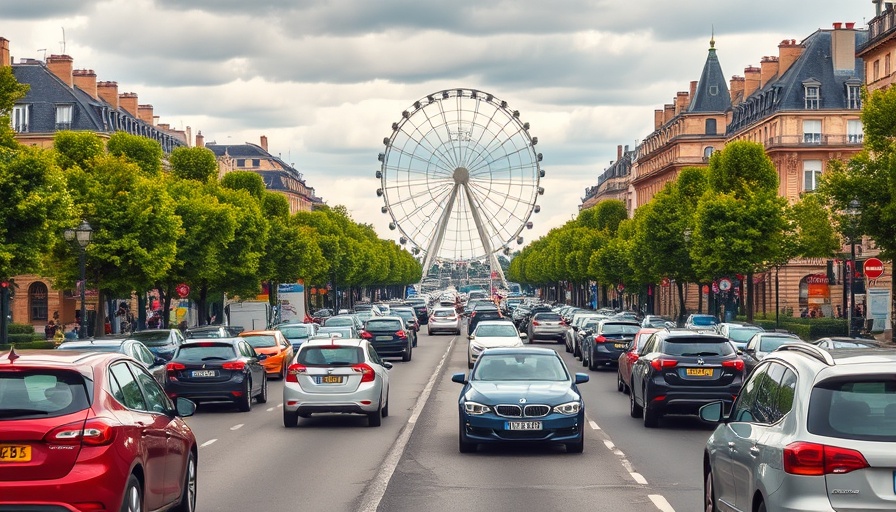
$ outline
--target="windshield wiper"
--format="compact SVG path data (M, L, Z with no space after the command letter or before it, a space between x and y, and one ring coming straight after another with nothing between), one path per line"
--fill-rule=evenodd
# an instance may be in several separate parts
M226 357L216 356L209 356L201 359L202 361L217 360L225 360L230 359Z
M21 416L40 414L45 415L49 414L49 412L45 410L39 409L30 409L20 408L18 409L4 409L0 410L0 417L7 418Z

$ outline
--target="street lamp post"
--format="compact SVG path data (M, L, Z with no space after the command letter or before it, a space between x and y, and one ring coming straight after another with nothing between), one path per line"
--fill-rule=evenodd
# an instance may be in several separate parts
M79 247L80 287L80 315L79 338L83 339L87 337L86 319L86 248L91 243L93 235L93 229L86 220L82 220L78 227L74 229L65 229L64 236L68 242L76 241Z
M857 199L853 199L849 203L846 213L850 220L849 226L850 230L850 244L851 248L850 261L851 263L847 282L849 299L848 316L848 332L850 337L854 337L857 335L853 325L853 319L855 308L855 301L854 278L856 270L856 253L855 249L857 232L857 222L861 209L861 205Z

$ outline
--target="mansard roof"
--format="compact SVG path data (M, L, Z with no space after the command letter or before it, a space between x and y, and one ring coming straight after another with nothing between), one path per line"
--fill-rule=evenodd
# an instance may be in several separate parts
M102 110L111 106L101 100L97 100L77 87L69 87L39 61L29 60L22 63L13 64L12 70L17 82L30 85L29 91L17 104L31 104L31 117L29 121L29 132L42 133L51 133L56 131L56 104L70 104L76 107L73 111L71 129L101 132L110 131L103 119Z
M714 46L715 40L711 40L707 58L694 97L690 102L687 112L696 113L725 112L731 108L731 100L727 82L721 68Z

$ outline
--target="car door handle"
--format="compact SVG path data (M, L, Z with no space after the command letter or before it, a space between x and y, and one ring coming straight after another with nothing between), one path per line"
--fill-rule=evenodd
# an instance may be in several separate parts
M729 442L727 443L729 451L734 452L736 452L737 451L736 446L737 445L733 442Z
M749 450L751 456L754 457L754 458L759 456L760 450L758 447L754 446L752 446Z

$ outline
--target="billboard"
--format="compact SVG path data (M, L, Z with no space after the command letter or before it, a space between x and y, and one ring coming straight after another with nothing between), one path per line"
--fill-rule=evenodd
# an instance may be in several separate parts
M297 283L281 283L278 287L278 305L280 320L281 322L294 321L302 322L306 316L305 295L305 290L303 282Z

